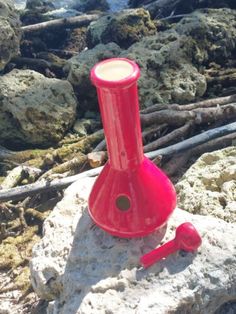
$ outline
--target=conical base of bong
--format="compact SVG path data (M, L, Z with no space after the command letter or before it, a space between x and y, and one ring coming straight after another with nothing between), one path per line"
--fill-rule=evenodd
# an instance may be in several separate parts
M89 198L89 213L96 224L112 235L126 238L146 236L164 225L173 211L176 205L176 195L174 187L166 175L148 159L144 158L143 162L134 169L127 171L121 171L110 167L109 160L105 165L103 170L97 179L94 185Z

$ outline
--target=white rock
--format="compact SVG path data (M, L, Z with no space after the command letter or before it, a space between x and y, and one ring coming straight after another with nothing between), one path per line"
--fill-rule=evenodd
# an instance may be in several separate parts
M190 167L176 186L179 200L179 206L184 209L190 212L206 215L210 214L214 216L225 220L229 222L236 222L236 147L235 146L204 154Z
M32 283L35 290L40 297L53 301L48 308L48 314L109 314L126 314L201 313L210 314L227 301L236 299L236 231L235 224L231 224L219 219L191 214L177 208L168 223L167 231L163 239L164 229L147 237L129 240L112 237L94 225L87 212L87 199L94 179L88 178L72 184L66 191L63 200L58 204L44 224L44 237L34 248L31 264ZM197 253L177 252L146 270L139 266L139 257L155 247L162 241L166 241L173 238L175 229L181 222L191 221L199 231L204 242Z
M60 140L73 123L76 115L76 111L77 101L71 85L68 81L56 79L48 78L37 72L30 70L19 70L15 69L0 78L0 142L6 143L9 141L13 144L30 144L47 146Z

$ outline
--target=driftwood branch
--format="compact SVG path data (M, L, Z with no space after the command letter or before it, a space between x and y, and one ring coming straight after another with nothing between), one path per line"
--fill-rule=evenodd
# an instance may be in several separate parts
M173 126L180 126L186 123L191 120L198 124L209 123L214 122L220 119L236 119L236 103L230 103L222 106L211 107L207 108L200 108L194 109L190 111L184 110L183 111L177 110L172 110L170 109L158 111L146 114L141 114L141 121L143 126L147 126L156 123L166 123Z
M236 102L236 94L233 94L233 95L222 97L214 98L201 101L198 102L185 105L181 105L179 106L179 110L191 110L199 108L204 108L218 106L225 105Z
M213 139L219 137L236 132L236 122L232 123L224 126L209 130L205 132L198 135L194 136L179 143L172 145L168 147L157 150L146 154L150 159L154 158L158 155L160 155L164 156L176 154L190 149Z
M74 182L82 178L87 177L91 177L96 176L99 174L103 167L93 169L89 170L74 176L64 178L51 181L41 181L31 184L10 189L0 190L0 201L18 200L30 196L43 192L47 191L57 190L61 190L65 188ZM152 159L158 156L165 156L177 154L190 149L213 139L229 134L236 132L236 122L217 128L210 130L200 134L176 144L145 154L148 158Z
M18 200L30 196L47 191L60 190L61 190L67 187L74 182L82 178L86 177L90 177L97 176L100 172L102 170L102 166L98 168L89 170L80 174L68 177L62 179L58 179L51 181L43 180L45 181L39 181L35 183L18 187L17 187L10 189L0 190L0 201Z
M190 129L193 125L193 123L189 122L183 126L179 128L178 128L164 136L144 146L144 152L149 152L154 150L161 146L165 145L170 142L174 140L178 140L184 137L189 133Z
M201 108L205 108L217 106L225 105L236 102L236 94L233 94L229 96L220 97L209 99L204 100L193 103L185 104L187 105L171 104L165 104L161 103L150 106L140 111L141 114L146 114L151 113L157 111L169 109L170 110L176 110L180 111L191 110Z
M142 135L143 143L145 143L147 138L151 137L154 135L158 135L159 138L161 133L161 132L169 126L166 124L161 124L157 126L155 125L154 125L146 129L142 132ZM107 150L106 149L106 141L104 138L93 150L93 152L98 152ZM150 149L150 148L144 151L149 151L153 149L154 149L158 148L157 147ZM162 144L165 144L165 139L163 141L164 143ZM168 142L167 140L166 142Z
M37 31L41 31L47 29L47 30L51 29L60 28L75 28L89 25L92 21L96 20L102 15L98 14L92 14L90 15L84 15L67 18L57 19L49 21L31 25L29 25L21 27L21 30L25 33L31 33Z
M106 140L104 139L93 149L93 153L94 152L104 151L106 148Z

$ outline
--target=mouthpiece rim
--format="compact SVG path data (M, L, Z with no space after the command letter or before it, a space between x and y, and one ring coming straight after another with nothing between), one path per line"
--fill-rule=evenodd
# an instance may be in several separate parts
M140 76L140 70L138 65L133 61L126 58L111 58L102 61L98 63L92 68L90 76L92 82L96 87L105 88L119 88L129 86L137 81ZM110 79L108 76L109 74L114 77ZM122 74L122 69L126 73Z

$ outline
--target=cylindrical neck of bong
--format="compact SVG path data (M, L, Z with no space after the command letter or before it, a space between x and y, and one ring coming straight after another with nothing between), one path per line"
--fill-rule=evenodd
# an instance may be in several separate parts
M134 168L140 164L144 157L143 152L141 128L140 123L137 81L128 86L115 88L105 88L97 87L98 97L102 119L106 139L110 165L115 169L122 170Z

